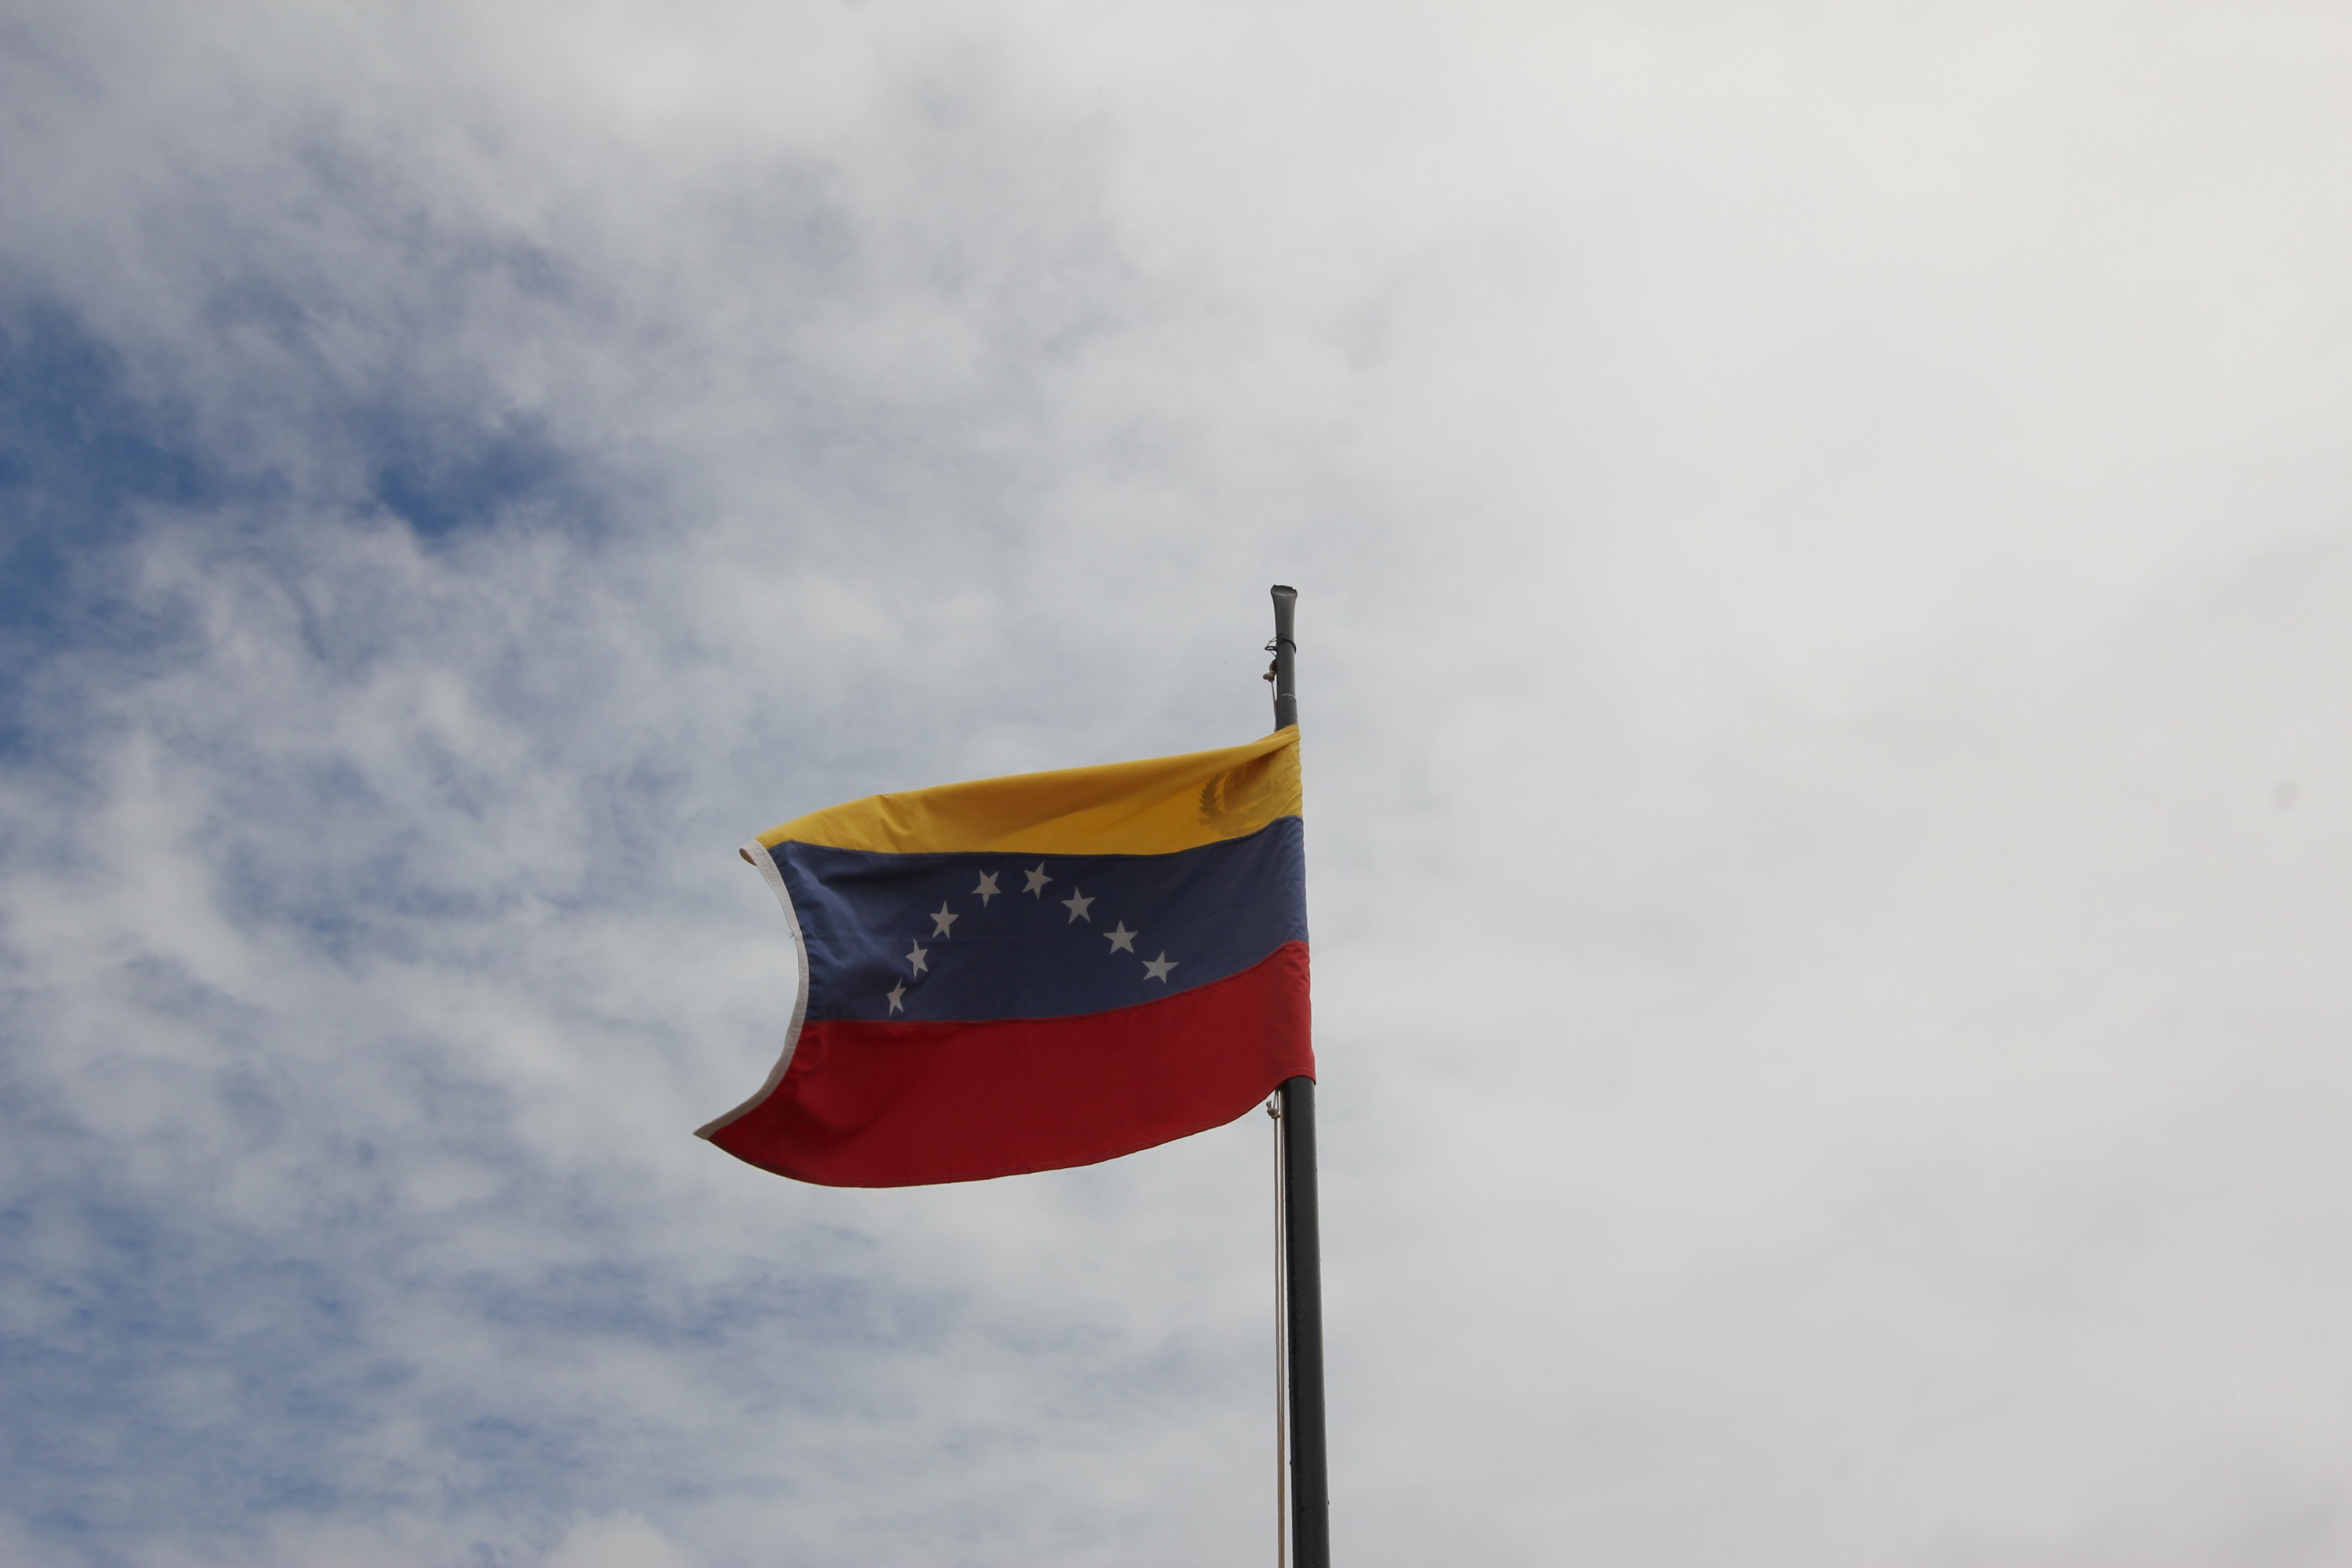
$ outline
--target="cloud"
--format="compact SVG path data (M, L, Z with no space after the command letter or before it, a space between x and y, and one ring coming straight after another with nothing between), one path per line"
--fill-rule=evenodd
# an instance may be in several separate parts
M552 1568L681 1568L691 1560L643 1520L622 1515L613 1520L577 1527L558 1551L548 1559Z
M2329 17L2031 8L1947 22L1840 11L960 11L875 5L74 11L9 23L0 162L6 748L1 755L0 1542L30 1562L1179 1562L1261 1551L1270 1521L1270 1153L1257 1120L1104 1168L952 1190L836 1194L739 1169L687 1134L760 1081L791 1000L782 931L730 847L794 811L882 787L1222 743L1264 724L1265 584L1303 587L1339 1542L1350 1561L2332 1561L2346 1537L2338 1338L2346 783L2342 417L2341 30Z

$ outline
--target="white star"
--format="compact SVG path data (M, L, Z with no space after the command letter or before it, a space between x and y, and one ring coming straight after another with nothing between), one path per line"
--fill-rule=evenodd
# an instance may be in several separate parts
M903 997L906 992L906 984L900 981L886 994L889 1005L889 1012L895 1014L903 1011Z
M1168 979L1168 972L1178 966L1176 963L1165 960L1164 949L1156 960L1144 962L1147 978L1160 980L1164 985Z
M941 910L929 916L935 921L935 937L948 937L951 934L949 928L961 916L950 912L948 902L943 900Z
M1074 897L1060 902L1071 910L1069 923L1083 918L1091 921L1088 910L1095 899L1083 896L1082 890L1074 889Z
M909 962L914 974L919 974L925 972L927 967L926 962L928 951L917 943L910 945L910 952L904 957Z
M1025 873L1028 884L1023 890L1033 896L1041 897L1043 889L1053 879L1045 875L1045 863L1041 862L1037 868Z
M1132 942L1134 937L1140 933L1126 930L1122 920L1113 931L1105 933L1110 944L1110 952L1127 951L1133 954Z
M978 885L973 891L985 907L990 900L1000 892L997 883L998 873L981 873L979 879Z

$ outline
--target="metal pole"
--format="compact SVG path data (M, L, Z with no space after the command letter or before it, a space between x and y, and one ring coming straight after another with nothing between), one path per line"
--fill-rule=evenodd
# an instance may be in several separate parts
M1276 1524L1277 1568L1290 1568L1290 1458L1287 1293L1285 1282L1288 1254L1286 1213L1284 1199L1286 1160L1277 1096L1265 1106L1274 1130L1276 1223L1275 1227L1276 1332L1275 1425L1277 1498Z
M1316 1163L1314 1080L1301 1075L1282 1085L1290 1345L1293 1561L1297 1568L1329 1568L1328 1479Z
M1295 1568L1329 1568L1329 1549L1314 1079L1301 1075L1286 1080L1280 1088L1290 1394L1292 1548ZM1277 731L1298 723L1295 682L1295 588L1276 584L1272 590L1276 635L1272 645L1275 721Z
M1267 675L1274 684L1274 712L1276 731L1290 727L1298 723L1295 682L1296 645L1294 638L1297 590L1291 586L1276 584L1271 590L1276 635L1266 649L1276 657Z

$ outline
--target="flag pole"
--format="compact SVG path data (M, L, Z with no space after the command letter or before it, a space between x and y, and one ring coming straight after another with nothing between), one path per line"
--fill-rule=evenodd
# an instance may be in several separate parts
M1314 1080L1302 1075L1286 1080L1280 1089L1286 1289L1287 1313L1291 1476L1291 1543L1295 1568L1329 1568L1329 1550ZM1295 680L1295 587L1276 584L1271 590L1276 634L1272 644L1275 721L1277 731L1298 723Z

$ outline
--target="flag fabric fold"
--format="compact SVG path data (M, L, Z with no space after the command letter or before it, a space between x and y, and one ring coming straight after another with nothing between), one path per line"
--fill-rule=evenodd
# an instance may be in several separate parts
M889 1186L981 1179L1099 1162L1234 1121L1291 1076L1312 1076L1300 773L1296 727L1246 745L1170 758L1006 777L869 797L798 817L742 847L782 903L801 972L798 999L781 1058L760 1092L698 1134L758 1167L824 1185Z

